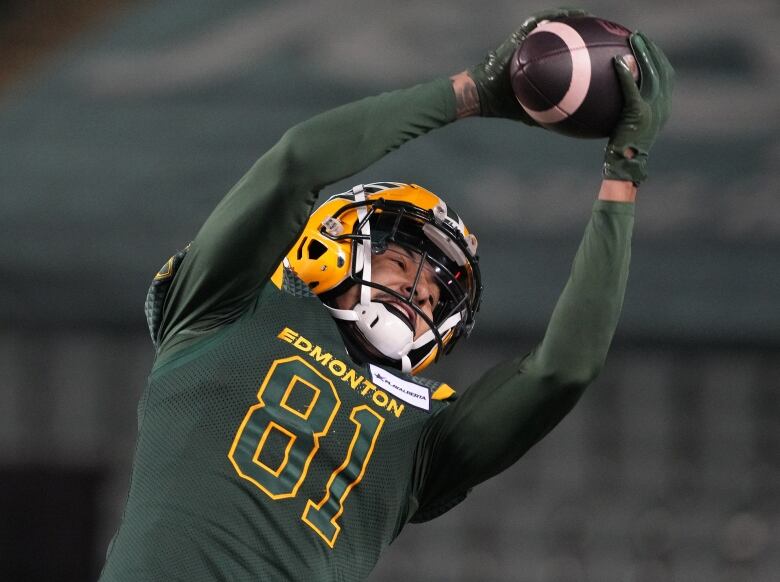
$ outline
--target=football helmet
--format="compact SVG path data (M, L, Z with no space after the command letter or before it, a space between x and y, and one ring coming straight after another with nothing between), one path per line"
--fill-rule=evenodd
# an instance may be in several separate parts
M310 217L301 235L283 261L283 267L301 279L322 301L339 324L350 352L360 360L388 365L413 374L418 373L442 354L450 351L459 338L470 333L481 298L481 284L475 235L469 232L458 216L435 194L417 185L392 182L378 182L354 187L349 191L329 197ZM397 291L372 280L371 257L386 252L390 243L401 247L418 259L414 280L407 293ZM415 292L424 267L433 275L440 292L440 298L430 318L415 302ZM353 285L360 285L359 302L350 309L336 308L334 299ZM428 330L415 339L413 326L404 314L410 308L428 325ZM381 297L392 297L394 301L372 300L372 289L379 289ZM404 308L400 309L392 303L402 303Z

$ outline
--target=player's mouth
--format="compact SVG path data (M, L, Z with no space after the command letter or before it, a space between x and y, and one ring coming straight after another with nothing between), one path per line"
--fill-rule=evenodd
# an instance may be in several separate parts
M417 314L413 308L407 304L405 304L395 301L385 300L381 302L393 313L408 325L413 332L416 330Z

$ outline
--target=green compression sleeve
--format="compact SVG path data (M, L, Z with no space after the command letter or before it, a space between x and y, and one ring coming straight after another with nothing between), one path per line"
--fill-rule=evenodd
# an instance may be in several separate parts
M570 277L557 303L543 340L531 353L500 364L489 371L457 400L434 418L420 441L416 471L418 521L427 512L435 511L435 506L462 495L470 488L510 466L555 426L571 409L602 367L620 315L628 273L634 204L597 201L573 264Z
M279 142L254 164L218 205L196 236L179 268L166 298L159 335L161 347L158 353L186 343L238 317L268 279L301 232L319 191L322 187L358 172L409 140L455 120L455 98L449 79L439 79L421 85L364 99L321 114L288 130Z

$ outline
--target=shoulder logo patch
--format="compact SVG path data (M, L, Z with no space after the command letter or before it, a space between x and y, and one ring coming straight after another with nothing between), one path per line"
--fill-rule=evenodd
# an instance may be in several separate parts
M153 281L160 281L165 280L169 278L173 275L174 265L174 261L175 257L171 257L155 276Z
M425 387L396 376L377 366L369 364L370 371L372 376L373 383L395 397L415 407L428 411L430 410L430 390Z

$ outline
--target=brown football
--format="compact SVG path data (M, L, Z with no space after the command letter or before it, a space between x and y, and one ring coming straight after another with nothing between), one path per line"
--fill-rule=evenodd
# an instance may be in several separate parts
M629 42L630 30L619 24L595 17L583 16L541 22L517 49L510 64L511 83L518 102L535 121L547 129L570 136L582 138L594 138L609 137L618 121L623 105L623 97L612 59L619 55L628 56L638 81L638 73Z

